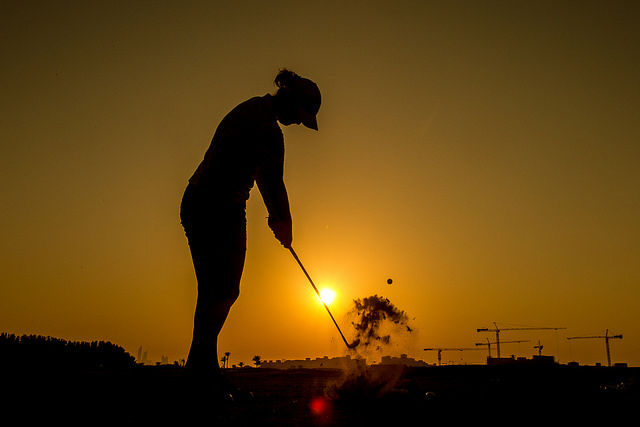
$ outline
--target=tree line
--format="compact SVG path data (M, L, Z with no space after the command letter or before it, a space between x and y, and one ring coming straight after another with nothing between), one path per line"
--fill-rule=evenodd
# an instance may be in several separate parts
M47 336L33 335L25 335L19 336L12 334L0 333L0 366L7 368L19 368L23 367L36 368L40 367L53 368L86 370L103 369L127 369L135 366L135 358L119 346L107 341L77 342Z
M221 357L220 362L221 360L220 368L224 369L228 369L229 368L229 364L230 352L226 352L225 351L224 356ZM259 367L262 363L262 361L261 356L257 355L252 358L252 360L256 367ZM239 362L238 365L241 369L245 366L244 362ZM232 366L235 367L235 365Z

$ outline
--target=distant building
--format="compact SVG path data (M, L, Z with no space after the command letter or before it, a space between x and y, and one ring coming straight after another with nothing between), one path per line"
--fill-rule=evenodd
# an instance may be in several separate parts
M366 359L354 359L348 356L331 358L327 356L313 359L309 358L302 360L270 360L262 362L261 367L273 369L320 369L324 368L329 369L350 369L367 365ZM383 356L380 365L402 365L412 367L422 367L429 366L425 361L409 358L405 353L399 357Z
M389 356L383 356L381 360L381 365L403 365L413 367L422 367L429 366L427 363L421 360L417 360L409 357L405 354L401 354L400 358Z
M143 347L141 345L138 349L136 362L144 365L151 364L151 361L148 360L147 355L147 351L144 351Z
M309 358L302 360L289 360L263 361L260 366L263 368L278 369L348 369L366 365L366 359L353 359L348 355L344 357L329 358L328 356L313 359Z

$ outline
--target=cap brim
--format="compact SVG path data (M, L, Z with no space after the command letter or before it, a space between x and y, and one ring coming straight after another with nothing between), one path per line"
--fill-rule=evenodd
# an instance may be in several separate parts
M317 119L315 114L312 114L301 108L300 107L299 111L301 122L305 127L312 129L317 131L318 129Z

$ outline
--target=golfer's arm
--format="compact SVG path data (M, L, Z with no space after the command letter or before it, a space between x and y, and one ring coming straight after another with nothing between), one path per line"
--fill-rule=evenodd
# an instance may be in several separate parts
M283 163L278 162L261 169L256 180L258 187L268 211L271 221L278 221L287 223L291 223L291 217L288 196L283 179Z

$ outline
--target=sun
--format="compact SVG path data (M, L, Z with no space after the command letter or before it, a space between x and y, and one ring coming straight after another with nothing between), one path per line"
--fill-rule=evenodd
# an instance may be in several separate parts
M321 299L324 303L328 305L332 303L335 299L336 295L336 292L328 288L324 288L320 290L320 295Z

